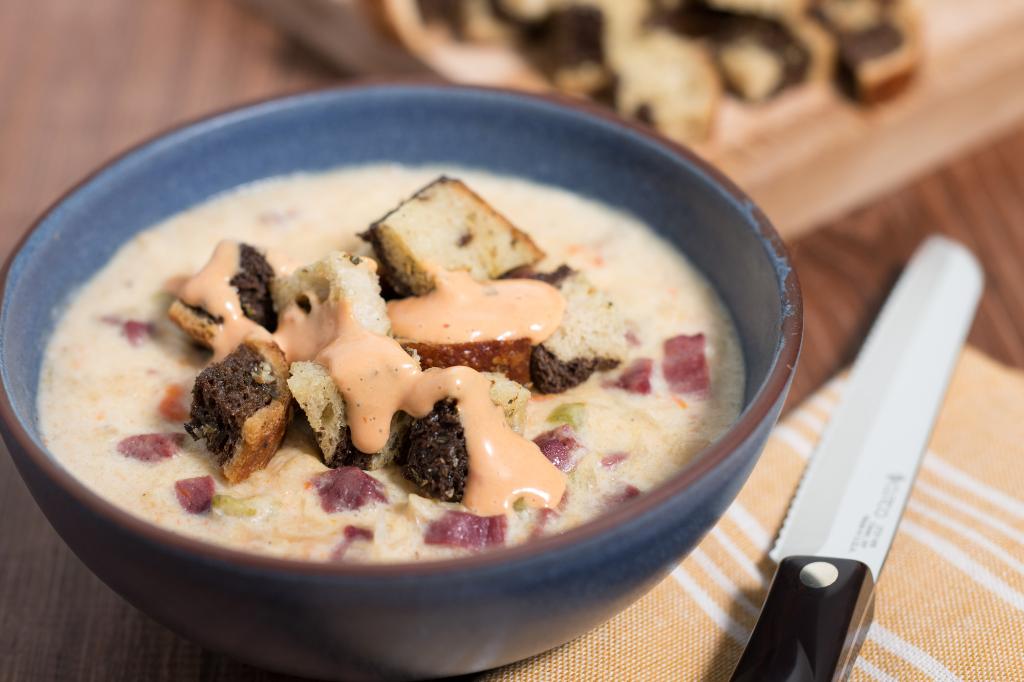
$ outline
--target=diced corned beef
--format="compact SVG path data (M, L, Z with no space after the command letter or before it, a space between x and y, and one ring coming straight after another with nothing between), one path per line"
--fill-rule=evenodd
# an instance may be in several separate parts
M623 370L618 379L604 383L605 387L617 388L639 394L649 394L651 390L650 378L653 370L653 360L649 358L638 358Z
M670 389L674 392L706 396L710 386L709 369L705 353L706 343L704 333L694 335L680 335L667 339L664 343L665 356L662 366L662 371Z
M125 319L115 315L105 315L100 318L103 323L114 325L119 325L121 328L121 332L131 346L135 346L139 345L154 333L154 327L152 323L137 320Z
M189 407L185 400L187 395L185 390L180 384L172 384L167 386L163 397L158 406L158 411L163 418L172 422L185 422L189 417Z
M178 480L175 484L175 493L180 504L185 511L191 514L200 514L210 511L215 487L214 481L211 475Z
M608 468L612 468L629 458L629 454L624 452L619 452L604 456L600 462L601 466Z
M151 323L132 320L126 320L122 326L122 333L128 341L130 345L135 346L139 345L152 335L154 329Z
M176 454L184 441L184 434L178 433L156 433L135 435L122 439L116 446L117 451L124 456L144 462L154 462L169 458Z
M533 440L544 455L561 471L568 472L575 466L576 460L575 454L581 447L572 428L567 425L562 425L539 435Z
M349 541L362 540L372 541L374 537L373 531L369 529L350 525L345 527L344 532L344 538Z
M354 543L358 541L372 541L374 537L373 531L369 529L350 525L344 528L342 541L336 546L331 555L331 559L335 561L339 561L343 559L349 547Z
M625 502L639 495L641 491L636 487L628 483L627 485L607 498L607 502L613 505L617 505Z
M370 503L387 501L383 485L374 478L356 467L347 466L327 471L313 477L312 482L319 495L322 509L329 513L358 509Z
M431 545L442 545L474 549L504 544L507 521L504 515L483 517L464 512L448 511L440 518L431 522L425 531L424 542Z

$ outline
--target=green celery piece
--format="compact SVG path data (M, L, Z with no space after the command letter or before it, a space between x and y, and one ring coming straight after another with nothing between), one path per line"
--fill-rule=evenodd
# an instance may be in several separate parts
M213 496L211 505L213 509L220 513L228 516L244 518L256 516L258 512L257 508L245 500L222 494L218 494Z
M579 428L582 424L585 412L585 403L579 402L573 402L571 403L564 403L555 408L547 417L547 421L553 423L566 424L574 428Z

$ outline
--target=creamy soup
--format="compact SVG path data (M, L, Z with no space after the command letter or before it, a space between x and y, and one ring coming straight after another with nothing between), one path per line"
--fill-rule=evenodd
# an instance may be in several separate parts
M630 215L556 188L467 169L376 165L319 174L299 174L260 182L214 198L142 232L121 247L108 264L70 298L47 349L41 375L39 410L44 443L64 467L102 497L145 520L189 536L240 550L309 560L391 562L452 557L494 546L511 545L572 528L653 487L679 471L738 417L744 390L743 358L731 319L709 284L677 251ZM369 504L340 510L325 503L318 477L328 470L310 429L297 409L280 448L264 469L237 483L229 483L203 443L184 434L193 382L212 357L167 320L168 288L201 270L222 240L236 240L265 249L295 265L314 262L333 250L373 257L372 249L356 235L441 173L461 179L539 245L547 255L540 266L551 270L564 262L607 293L626 318L628 360L562 393L530 395L523 432L564 473L556 505L514 503L497 516L489 510L487 523L454 530L471 536L469 542L436 542L438 523L454 512L473 512L463 504L429 499L393 465L367 472L377 483ZM700 340L707 387L697 389L673 379L672 339ZM178 482L212 476L213 505L189 510L189 489ZM403 324L414 327L418 318L406 314Z

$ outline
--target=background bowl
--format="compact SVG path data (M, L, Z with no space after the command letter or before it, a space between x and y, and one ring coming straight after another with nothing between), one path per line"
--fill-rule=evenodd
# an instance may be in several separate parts
M802 324L799 288L779 238L761 212L727 180L685 150L589 106L558 99L439 85L365 85L277 99L205 119L148 142L110 163L57 202L37 223L6 266L0 313L0 430L18 469L49 521L80 559L109 586L156 620L205 646L259 666L312 677L358 679L427 677L473 672L527 657L572 639L624 608L659 581L699 540L731 503L757 458L784 402L799 351ZM529 544L452 561L381 566L323 565L250 555L201 543L154 527L104 502L65 472L45 450L37 428L36 393L44 346L67 294L88 279L133 234L181 210L241 184L284 173L321 170L378 161L461 164L559 186L631 212L676 244L713 283L735 319L747 365L745 407L740 419L685 470L656 489L579 528Z

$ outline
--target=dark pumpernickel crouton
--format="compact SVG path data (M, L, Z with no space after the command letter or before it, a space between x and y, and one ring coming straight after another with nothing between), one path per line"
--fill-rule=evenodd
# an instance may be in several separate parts
M462 19L462 0L417 0L417 6L421 17L427 24L436 22L444 24L456 31L458 30Z
M592 94L605 90L614 78L606 63L606 47L605 43L606 19L601 7L585 4L573 4L558 9L552 13L547 23L544 60L554 83L559 89L576 94Z
M865 103L872 104L887 100L903 91L910 82L921 61L920 19L919 12L911 2L891 0L860 0L845 2L834 0L824 0L815 6L813 14L832 35L838 43L839 83L847 93Z
M605 60L604 33L604 15L599 7L586 5L570 5L553 12L549 21L550 56L555 68L572 67L587 63L603 64Z
M274 270L261 252L250 245L239 243L239 267L229 283L237 290L243 314L249 319L271 331L276 330L277 318L271 291L271 283L275 276ZM198 344L208 348L212 346L224 320L202 308L190 305L177 298L168 309L168 317Z
M335 468L346 466L353 466L363 470L372 470L380 467L380 453L366 454L356 448L352 440L350 429L346 426L341 426L336 448L332 456L323 458L328 467ZM402 427L389 443L397 450L401 451L405 447L404 443L407 432ZM400 423L404 425L404 421Z
M501 279L531 279L541 281L553 286L560 287L561 283L575 272L572 268L565 264L561 264L554 270L550 272L540 272L529 266L517 268L502 275Z
M245 243L239 245L239 270L229 282L238 292L242 310L245 316L271 331L276 330L277 318L271 292L271 283L275 275L274 270L261 252Z
M407 445L402 464L402 474L432 498L450 502L462 502L468 473L469 459L464 432L455 400L447 399L436 403L429 415L414 421L409 431Z
M563 392L584 382L596 371L603 369L612 369L619 363L615 361L602 363L601 359L580 357L567 361L561 360L542 346L536 346L531 354L530 367L530 374L533 386L539 392L548 394Z
M287 365L282 352L273 342L248 340L220 362L211 364L200 373L195 382L189 422L184 427L196 440L205 440L207 448L222 466L225 477L232 483L243 480L257 470L263 468L279 447L287 425L291 396L286 383Z

